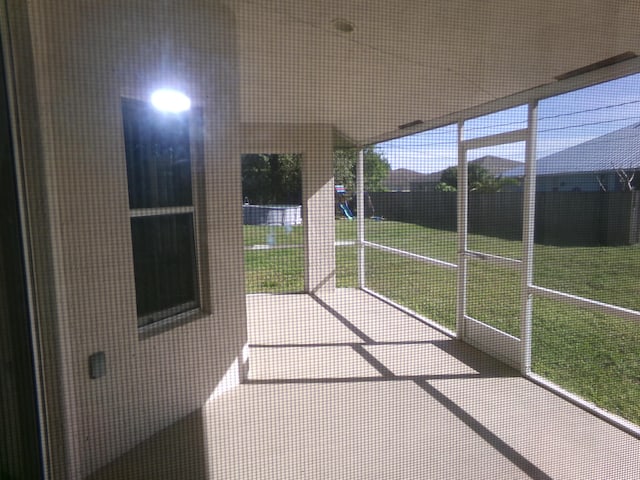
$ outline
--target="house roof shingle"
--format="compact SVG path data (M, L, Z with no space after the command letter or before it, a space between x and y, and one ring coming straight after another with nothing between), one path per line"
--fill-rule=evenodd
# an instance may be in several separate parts
M537 160L536 171L539 176L547 175L593 173L622 169L636 170L640 168L640 122L595 138L547 156ZM522 177L524 173L524 165L505 172L504 176L511 177Z

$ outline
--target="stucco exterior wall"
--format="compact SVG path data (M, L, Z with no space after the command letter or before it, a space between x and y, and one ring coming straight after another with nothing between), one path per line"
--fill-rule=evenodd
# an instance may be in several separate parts
M536 182L536 188L538 192L597 192L602 191L602 187L598 179L598 173L588 173L590 174L546 175L538 176ZM602 184L611 192L620 190L616 177L615 173L606 173L600 175Z
M23 144L36 143L32 159L24 155L26 207L33 213L28 222L34 277L41 278L35 299L49 299L37 305L46 416L52 478L81 479L152 434L202 406L224 377L232 384L240 378L230 370L247 342L243 268L237 74L233 17L220 0L86 2L82 0L35 0L23 3L11 0L9 26L25 34L33 46L13 45L16 84L32 85L32 94L18 87L16 98ZM203 113L203 175L206 186L199 207L204 214L201 238L207 246L203 269L202 316L183 325L154 335L140 335L137 324L121 101L122 96L146 100L154 87L170 86L184 90ZM106 353L106 376L93 380L89 378L88 357L99 350Z

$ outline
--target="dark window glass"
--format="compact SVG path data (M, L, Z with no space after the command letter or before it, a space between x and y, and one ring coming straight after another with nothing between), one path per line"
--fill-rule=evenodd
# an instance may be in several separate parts
M197 303L195 244L193 234L193 214L183 214L135 217L131 219L137 311L141 324L146 324L195 308Z
M123 116L130 209L153 208L192 205L189 129L188 114L161 113L145 103L133 100L123 100Z
M189 113L181 114L162 113L141 101L123 99L122 103L129 198L136 295L136 303L139 327L194 309L198 307L198 288L194 234L194 213L192 195L189 125Z

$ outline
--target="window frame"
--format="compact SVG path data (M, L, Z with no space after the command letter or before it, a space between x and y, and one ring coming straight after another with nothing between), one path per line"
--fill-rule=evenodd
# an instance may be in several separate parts
M132 208L129 169L127 126L127 121L139 121L139 117L127 120L126 115L127 106L141 112L153 113L155 108L147 101L124 96L120 98L126 169L128 203L128 215L132 258L131 267L134 279L137 327L139 332L143 337L170 329L200 317L203 313L203 286L202 257L206 256L200 238L202 234L201 215L203 186L203 162L202 109L192 106L190 110L182 115L186 116L188 123L189 166L191 195L189 205L163 206ZM132 223L135 218L156 217L173 217L186 214L190 216L191 224L192 258L191 262L194 288L193 300L179 303L150 313L138 314L138 303L139 299L138 284L135 278L135 254ZM165 115L162 111L157 115Z

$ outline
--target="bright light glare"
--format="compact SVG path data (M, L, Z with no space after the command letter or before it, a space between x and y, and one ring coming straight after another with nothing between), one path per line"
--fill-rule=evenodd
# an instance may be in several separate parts
M151 96L151 103L157 110L174 113L180 113L189 110L191 106L191 101L189 97L180 91L169 89L160 89L153 92Z

